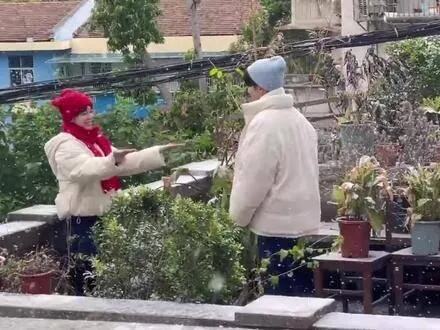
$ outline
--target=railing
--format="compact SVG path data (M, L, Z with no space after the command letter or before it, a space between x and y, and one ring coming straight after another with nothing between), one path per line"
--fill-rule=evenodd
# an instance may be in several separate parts
M378 20L384 20L390 23L420 23L440 19L440 0L353 0L355 20L359 21Z
M385 5L384 11L388 17L435 17L440 16L440 1L436 0L386 0Z

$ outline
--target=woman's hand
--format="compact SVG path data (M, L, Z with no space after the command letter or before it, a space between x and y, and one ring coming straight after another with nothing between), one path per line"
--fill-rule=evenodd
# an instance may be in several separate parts
M121 164L127 154L138 151L135 149L115 149L113 152L114 160L115 158L115 163L116 165Z
M172 151L180 147L186 146L183 144L169 143L171 144L164 145L159 147L159 151L160 153L163 157L166 164L170 161L171 154L171 150Z

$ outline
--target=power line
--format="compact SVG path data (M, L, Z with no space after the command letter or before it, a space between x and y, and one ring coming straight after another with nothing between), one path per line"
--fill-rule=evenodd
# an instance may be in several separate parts
M30 99L47 98L65 88L76 88L99 91L104 90L120 90L142 85L142 86L149 87L168 82L186 79L196 79L206 76L212 67L217 67L227 71L231 71L238 67L248 65L253 59L250 53L241 53L224 56L150 68L141 68L105 73L84 77L80 76L62 79L38 82L4 89L0 89L0 104L16 102ZM414 25L382 31L376 31L350 36L330 37L311 39L283 44L276 51L278 55L300 57L323 51L329 51L340 48L348 48L364 46L413 38L440 35L440 22L436 21L428 23ZM133 83L133 79L145 79L140 82Z

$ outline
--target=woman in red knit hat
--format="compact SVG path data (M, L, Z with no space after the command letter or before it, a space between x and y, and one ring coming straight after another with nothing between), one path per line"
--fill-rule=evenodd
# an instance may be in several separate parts
M59 192L55 200L58 215L59 219L67 220L68 235L74 240L69 245L71 253L79 253L90 256L97 252L91 236L91 228L97 221L99 216L103 215L110 207L112 198L121 187L119 177L132 175L159 168L165 165L162 152L179 146L175 144L163 146L156 146L138 151L131 149L124 149L120 150L113 147L110 141L94 123L95 115L91 98L87 95L75 90L65 90L51 102L60 112L63 120L62 131L45 144L45 151L51 167L59 183ZM76 269L73 280L77 294L82 294L84 284L83 273L91 267L87 265L84 269Z

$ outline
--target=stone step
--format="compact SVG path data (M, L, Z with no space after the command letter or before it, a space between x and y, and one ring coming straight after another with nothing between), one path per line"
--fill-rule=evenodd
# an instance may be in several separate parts
M55 205L36 205L29 207L12 212L7 215L8 222L17 221L42 221L51 224L55 224L58 220Z
M118 322L92 321L87 321L51 319L19 318L0 318L0 329L5 330L34 330L38 329L51 330L67 329L72 330L147 330L209 330L220 329L217 327L198 327L177 325L157 324L126 323ZM245 330L238 328L226 328L229 330Z
M234 306L225 306L202 304L183 304L171 302L116 299L109 299L86 297L51 295L21 295L0 293L0 315L4 317L33 318L83 320L109 321L116 322L130 322L160 324L176 324L213 327L220 326L227 326L232 327L236 326L234 319L235 312L242 307Z
M10 253L19 254L19 255L35 249L35 247L42 243L46 237L50 234L50 225L43 221L15 221L11 222L0 224L0 248L7 249Z
M336 310L336 304L335 300L331 299L295 297L277 296L265 295L244 307L235 313L235 322L241 326L246 326L262 328L300 329L308 329L321 317L327 313L332 312Z
M354 314L344 313L329 313L314 324L314 329L317 330L436 330L440 329L440 319L433 318L411 317L398 316L380 315Z

